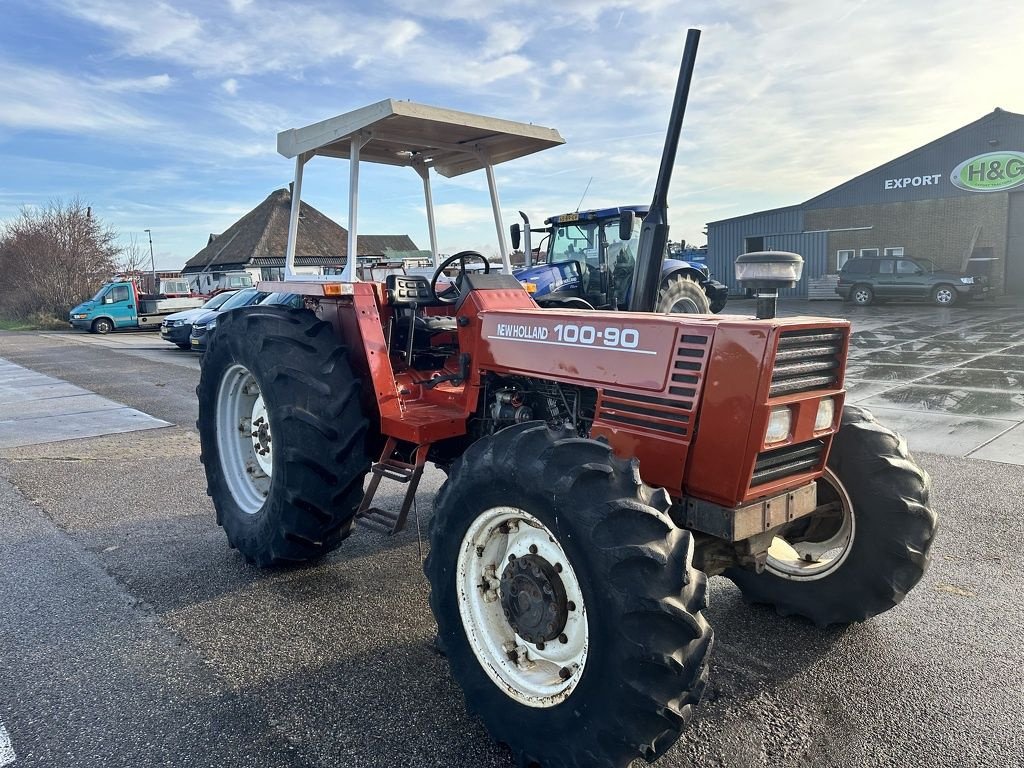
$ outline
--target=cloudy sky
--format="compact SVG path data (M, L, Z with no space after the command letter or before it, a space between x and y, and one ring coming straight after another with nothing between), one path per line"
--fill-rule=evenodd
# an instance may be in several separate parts
M589 183L583 207L650 202L686 28L700 27L703 35L670 197L672 237L700 243L705 222L757 210L796 203L1000 107L1024 113L1024 59L1017 32L1024 27L1024 4L993 0L555 0L473 0L348 2L268 0L0 0L0 223L25 207L78 196L127 240L152 229L158 267L176 268L205 245L208 233L221 231L291 178L293 163L276 154L276 134L386 98L406 99L558 128L567 145L497 168L506 226L521 208L538 219L575 208ZM428 247L419 179L409 170L367 165L361 184L360 232L409 233L420 247ZM441 250L497 250L483 174L435 183ZM347 163L317 158L307 166L303 198L344 225L347 211Z

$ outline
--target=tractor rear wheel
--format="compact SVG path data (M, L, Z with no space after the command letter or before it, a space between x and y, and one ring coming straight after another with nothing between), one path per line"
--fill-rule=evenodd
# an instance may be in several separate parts
M336 548L349 535L369 463L365 442L367 426L360 404L360 383L349 366L346 347L340 345L330 325L306 310L256 306L223 313L204 358L198 389L201 456L219 524L223 526L230 544L258 566L315 560Z
M653 762L675 742L704 690L712 631L700 612L705 606L706 575L692 567L693 542L690 533L674 526L668 515L669 495L642 484L636 463L616 458L607 444L551 430L543 423L533 422L508 428L478 441L456 462L435 503L430 554L425 565L440 644L465 695L468 709L480 717L494 739L510 746L521 766L536 764L549 768L623 768L638 756Z
M711 313L709 299L701 287L692 276L684 274L670 276L661 289L655 311L663 313L707 314Z
M862 621L896 606L921 579L929 563L928 553L936 530L936 516L929 506L930 477L913 460L902 437L875 421L868 410L846 405L839 431L834 438L825 475L818 482L818 510L809 517L790 523L777 533L769 550L766 568L762 574L734 567L724 574L738 585L748 601L773 605L781 615L801 615L821 626Z

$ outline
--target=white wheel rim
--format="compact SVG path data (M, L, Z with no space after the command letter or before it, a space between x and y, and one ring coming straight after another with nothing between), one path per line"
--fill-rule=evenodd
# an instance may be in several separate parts
M519 703L536 708L552 707L567 699L580 681L585 667L589 644L587 614L579 582L566 554L550 530L534 516L516 507L494 507L480 514L463 537L457 561L456 585L460 615L468 642L482 668L499 689ZM503 607L501 579L513 556L519 558L531 555L542 559L557 569L569 609L559 637L543 643L532 643L522 638L506 618Z
M826 530L826 534L806 540L789 541L786 537L786 531L806 521L799 521L782 529L774 538L769 548L765 569L777 576L790 580L807 581L819 579L831 574L843 564L851 550L855 535L855 517L852 503L848 494L836 475L828 468L819 482L825 484L823 489L819 484L819 493L824 493L826 502L835 522L832 528ZM818 509L825 510L824 504Z
M670 314L698 314L700 311L695 301L689 298L684 298L676 301L672 306L669 311Z
M865 290L861 290L856 293L856 300L860 303L865 303L868 299L868 294Z
M221 379L217 397L216 420L217 445L223 474L230 493L238 506L247 514L255 514L261 509L270 489L273 461L269 416L257 381L250 371L241 365L235 364L226 370Z
M951 293L948 289L944 289L937 292L937 298L940 303L949 303L951 299Z

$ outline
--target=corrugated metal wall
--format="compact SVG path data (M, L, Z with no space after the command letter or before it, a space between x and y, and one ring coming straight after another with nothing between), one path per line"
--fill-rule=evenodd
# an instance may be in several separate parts
M803 277L795 288L780 290L780 297L806 297L808 293L808 280L824 275L827 267L828 245L828 235L824 232L790 234L767 236L765 240L765 249L769 250L795 252L801 255L804 259Z
M729 286L730 294L742 294L743 292L735 282L734 260L745 251L744 238L762 236L766 238L765 249L769 248L767 241L768 236L778 237L780 233L801 233L803 228L802 212L797 206L765 212L709 224L708 229L708 248L707 263L715 278Z

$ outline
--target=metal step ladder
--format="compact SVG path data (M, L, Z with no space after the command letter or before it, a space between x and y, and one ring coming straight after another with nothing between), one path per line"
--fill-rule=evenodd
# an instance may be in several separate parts
M370 529L393 536L403 530L406 524L409 510L412 506L431 443L419 445L415 448L414 463L405 462L394 456L399 441L393 437L389 437L382 452L380 460L372 465L370 471L373 476L356 513L356 523ZM382 509L371 505L381 482L384 478L407 485L400 509L396 512Z

